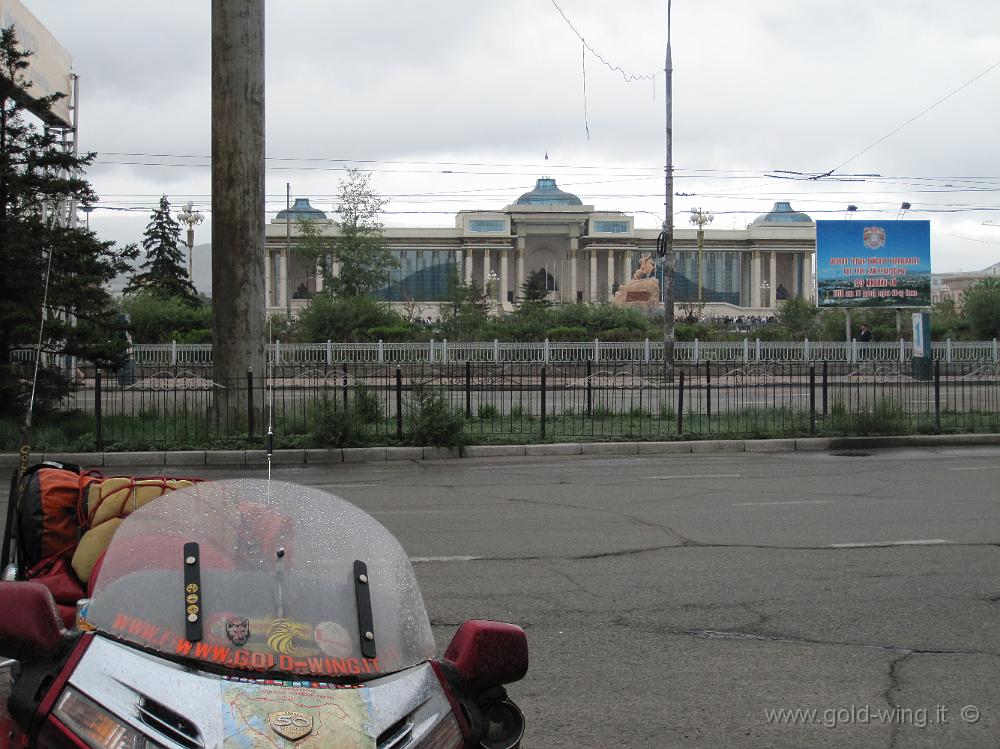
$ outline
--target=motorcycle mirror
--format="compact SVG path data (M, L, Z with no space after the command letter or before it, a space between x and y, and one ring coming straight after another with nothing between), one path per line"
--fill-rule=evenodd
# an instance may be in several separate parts
M483 735L479 745L484 749L515 749L519 747L524 734L525 726L525 718L520 709L512 702L508 700L499 700L482 706L484 724Z
M525 632L518 626L507 623L483 620L468 620L460 626L444 654L444 659L452 663L463 680L475 694L486 689L520 680L526 674L528 667L528 650Z
M1 581L0 586L0 609L6 613L0 619L0 655L22 661L27 661L45 656L53 652L66 634L59 612L49 590L40 583Z

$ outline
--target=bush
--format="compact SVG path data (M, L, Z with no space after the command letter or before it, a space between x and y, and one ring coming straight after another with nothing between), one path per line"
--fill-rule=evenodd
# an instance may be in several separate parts
M128 329L134 341L138 343L168 343L173 340L188 343L211 341L212 311L210 305L202 303L194 308L186 298L176 297L162 297L149 289L124 297L121 308L129 317Z
M500 415L497 407L492 404L479 404L477 411L477 415L480 420L494 420Z
M377 394L371 390L363 383L355 383L353 390L353 405L357 417L366 423L375 423L383 418L383 411L382 404Z
M830 425L838 433L862 435L877 434L901 434L907 431L907 416L903 406L892 398L880 397L871 409L863 408L855 413L850 413L842 401L837 401L832 404L830 414Z
M324 394L319 406L314 433L314 437L319 445L331 447L352 447L362 445L366 442L364 423L354 408L338 405L337 399Z
M316 293L298 319L298 335L300 340L310 342L334 341L339 342L368 342L379 339L371 336L371 331L389 328L408 327L404 319L388 305L369 297L333 297L326 293Z
M415 389L409 408L409 428L408 437L411 444L423 446L450 447L460 446L464 441L464 417L461 409L452 406L445 394L422 386Z
M548 330L546 335L549 340L559 342L563 341L570 342L586 341L588 334L586 328L579 326L558 326Z

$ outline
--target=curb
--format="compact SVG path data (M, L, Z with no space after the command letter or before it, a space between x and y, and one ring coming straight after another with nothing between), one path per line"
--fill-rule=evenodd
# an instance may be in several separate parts
M418 460L447 460L463 458L588 455L619 456L677 454L812 452L851 449L923 447L1000 446L1000 434L977 434L887 436L883 437L789 438L753 440L695 440L668 442L541 443L517 445L472 445L459 448L417 447L386 447L274 450L272 465L334 464ZM266 452L260 450L108 452L101 453L55 452L33 456L31 464L49 460L71 463L86 467L130 467L263 466L267 464ZM0 469L18 467L18 453L0 453Z

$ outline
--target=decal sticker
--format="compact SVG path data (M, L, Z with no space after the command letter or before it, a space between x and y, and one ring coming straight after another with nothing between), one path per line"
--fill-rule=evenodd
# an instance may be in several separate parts
M225 630L227 638L236 646L244 646L249 639L251 633L250 620L247 618L227 617L225 621Z

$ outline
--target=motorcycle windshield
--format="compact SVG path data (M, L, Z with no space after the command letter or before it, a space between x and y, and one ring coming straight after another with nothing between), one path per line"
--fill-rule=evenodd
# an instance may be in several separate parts
M376 520L350 503L318 489L268 480L234 480L198 484L163 496L129 514L115 532L99 569L85 620L94 629L170 657L199 662L226 669L330 678L348 681L368 679L415 665L434 656L434 640L410 561L397 540Z

